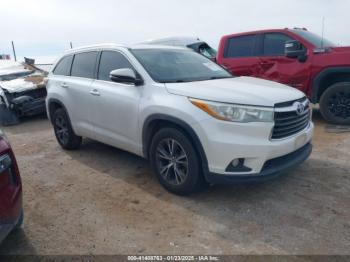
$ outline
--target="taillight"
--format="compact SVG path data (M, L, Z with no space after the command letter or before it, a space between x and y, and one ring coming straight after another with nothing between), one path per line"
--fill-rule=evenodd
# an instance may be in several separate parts
M11 184L14 185L18 185L19 182L18 171L15 158L14 157L13 153L10 147L10 144L4 132L0 129L0 138L5 141L2 141L7 143L9 147L9 149L4 152L0 156L0 180L7 181L5 180L10 179Z
M0 156L0 189L1 187L9 185L9 182L12 185L16 185L16 180L14 176L13 167L11 158L9 154L4 154Z
M17 169L12 157L12 153L10 152L11 153L1 155L0 158L0 180L2 183L0 182L1 185L4 181L8 181L12 184L10 185L15 185L15 186L19 184L19 180L18 173Z

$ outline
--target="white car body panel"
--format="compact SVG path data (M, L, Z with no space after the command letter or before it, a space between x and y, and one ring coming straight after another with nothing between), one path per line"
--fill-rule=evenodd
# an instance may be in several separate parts
M92 89L97 89L101 95L95 97L94 106L95 110L94 115L95 120L93 122L96 139L102 142L121 148L128 148L129 151L140 154L140 139L138 139L139 105L142 92L142 87L97 80L96 79L92 85Z
M277 103L299 99L304 96L302 92L299 91L275 82L249 77L234 77L236 78L222 79L184 83L167 83L166 85L167 89L170 93L182 95L195 98L214 101L247 105L252 105L273 107Z

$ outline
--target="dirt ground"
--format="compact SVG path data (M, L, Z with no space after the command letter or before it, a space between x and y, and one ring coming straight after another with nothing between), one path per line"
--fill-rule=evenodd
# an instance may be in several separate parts
M4 128L12 144L18 160L23 182L25 218L23 228L11 234L0 246L0 254L72 254L221 254L350 254L350 133L325 133L326 124L316 111L313 116L316 125L313 154L307 162L285 175L262 184L225 186L215 186L201 193L187 197L179 197L166 192L152 175L148 164L145 160L120 150L92 141L85 141L81 149L73 152L64 151L58 146L48 120L43 118L30 119L16 126Z

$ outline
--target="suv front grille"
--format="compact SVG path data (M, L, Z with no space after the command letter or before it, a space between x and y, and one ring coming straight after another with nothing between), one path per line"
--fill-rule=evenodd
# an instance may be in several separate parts
M286 107L275 107L274 119L275 123L272 134L271 139L280 139L288 137L301 131L306 128L309 124L310 120L310 114L311 114L309 106L309 102L306 98L302 101L298 100L293 102L292 106Z

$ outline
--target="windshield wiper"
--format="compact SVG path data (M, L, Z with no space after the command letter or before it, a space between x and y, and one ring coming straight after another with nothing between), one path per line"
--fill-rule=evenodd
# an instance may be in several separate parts
M177 79L179 80L166 80L159 82L162 83L179 83L188 82L192 82L189 80Z
M210 78L211 80L220 79L229 78L233 78L233 76L214 76Z
M165 80L159 82L161 83L183 83L187 82L204 81L219 79L228 78L232 78L235 76L215 76L208 78L196 79L192 79L186 80L182 79L172 80Z

